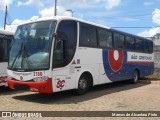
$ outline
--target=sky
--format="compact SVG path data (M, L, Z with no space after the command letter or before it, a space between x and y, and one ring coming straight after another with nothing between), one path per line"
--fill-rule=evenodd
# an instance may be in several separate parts
M57 15L64 16L71 16L94 22L99 24L126 32L137 35L145 37L151 37L155 35L156 33L160 33L160 0L57 0ZM6 30L13 31L15 31L17 26L25 22L31 21L40 18L50 17L54 16L54 4L55 0L0 0L0 29L3 29L4 19L5 8L6 4L8 6L8 10Z

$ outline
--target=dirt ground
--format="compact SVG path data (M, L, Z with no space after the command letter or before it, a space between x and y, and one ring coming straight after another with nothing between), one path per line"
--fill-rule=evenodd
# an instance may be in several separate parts
M125 81L123 82L113 83L104 85L96 86L90 90L87 94L80 96L73 94L73 91L68 91L52 94L42 94L30 92L22 91L14 91L7 88L0 87L0 111L160 111L160 82L152 82L154 83L146 82L140 82L137 84L129 84L129 83ZM95 118L97 117L91 118L80 118L82 117L76 118L59 118L59 117L55 119L70 119L68 120L75 119L80 119L78 120L85 119L121 119L125 120L132 119L130 118L117 118L119 117L113 118L105 118L101 117ZM135 118L131 118L137 120L138 119L153 119L151 118L145 118L141 117L137 118L133 117ZM54 118L45 118L47 119L51 119L52 120ZM153 118L156 119L160 119L160 118Z

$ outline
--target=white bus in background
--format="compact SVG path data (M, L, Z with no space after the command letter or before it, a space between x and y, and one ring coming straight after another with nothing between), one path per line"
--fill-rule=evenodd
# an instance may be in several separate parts
M15 34L14 39L9 57L8 76L7 80L8 84L11 89L28 90L36 92L45 93L52 93L66 90L75 89L78 94L85 94L89 88L96 85L130 79L132 83L136 83L140 77L152 74L154 69L153 46L153 42L150 40L130 34L107 28L103 26L83 20L75 18L69 17L56 17L51 19L41 19L24 24L18 26L17 30Z
M9 31L0 30L0 86L7 86L7 83L5 79L6 79L7 75L7 73L8 59L10 47L13 36L14 33Z

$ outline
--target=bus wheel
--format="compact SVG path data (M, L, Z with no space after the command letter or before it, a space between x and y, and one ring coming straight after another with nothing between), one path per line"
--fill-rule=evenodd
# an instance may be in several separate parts
M78 85L77 93L80 95L82 95L88 92L89 88L89 81L87 76L83 75L82 75L79 80Z
M131 81L132 84L136 84L138 82L139 76L139 72L136 70L135 69L133 77Z

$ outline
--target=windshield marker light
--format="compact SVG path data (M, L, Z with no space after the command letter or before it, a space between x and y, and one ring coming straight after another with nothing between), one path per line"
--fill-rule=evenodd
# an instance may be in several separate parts
M48 80L48 77L46 76L42 76L44 77L39 77L32 79L36 82L40 82Z

